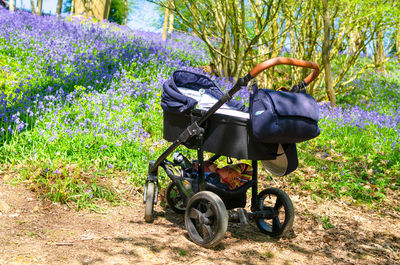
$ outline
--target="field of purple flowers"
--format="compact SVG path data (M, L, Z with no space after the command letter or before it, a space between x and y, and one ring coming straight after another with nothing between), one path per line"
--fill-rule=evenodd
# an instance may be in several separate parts
M114 177L136 186L144 184L148 160L156 158L167 144L162 139L162 116L159 104L161 92L160 85L174 69L182 68L197 71L203 71L195 67L209 63L209 58L204 46L196 38L177 33L164 43L159 34L133 31L117 25L72 19L67 20L50 16L39 17L28 13L18 12L11 14L0 8L0 163L3 168L19 168L20 173L31 188L55 201L66 202L76 202L78 208L88 206L98 199L119 200L118 187L112 187ZM392 62L392 75L379 75L371 73L356 80L352 92L339 98L340 106L333 108L321 102L321 136L316 139L299 145L301 168L286 179L319 197L349 197L356 201L372 203L384 201L388 192L400 190L400 120L399 116L400 96L400 75ZM224 87L228 87L230 83L223 80L216 81Z

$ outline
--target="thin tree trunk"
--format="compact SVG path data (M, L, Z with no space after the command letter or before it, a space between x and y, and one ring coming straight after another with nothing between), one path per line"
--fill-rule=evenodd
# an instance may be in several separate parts
M168 8L165 8L165 13L164 17L163 30L162 38L165 42L167 38L167 36L168 22L169 12Z
M375 45L374 62L376 66L377 71L380 72L384 72L385 70L384 62L385 56L383 40L384 36L385 30L382 26L378 25L376 26L379 27L379 28L376 33Z
M37 11L37 15L41 16L42 14L42 0L37 0L37 4L38 10Z
M61 14L61 12L63 0L58 0L57 5L56 13L59 17Z
M276 37L278 33L278 16L276 16L272 23L271 30L273 40L272 41L269 48L269 53L268 58L274 58L278 56L279 52L277 48L278 48L278 43L279 39ZM268 89L272 89L274 88L274 84L276 80L274 80L275 67L272 67L266 71L267 76L266 83L266 88Z
M75 4L75 0L71 0L71 7L70 14L73 15L74 14Z
M400 53L400 22L397 27L396 38L396 49L397 53ZM400 64L400 55L397 55L397 57Z
M14 12L15 8L15 4L14 0L10 0L9 3L9 10L10 12Z
M171 13L169 16L169 23L168 30L168 34L171 34L173 32L174 26L173 28L174 18L174 13Z
M361 38L358 27L357 29L356 27L350 34L350 42L349 53L352 54L356 53L356 51L358 51L362 41Z
M30 0L32 13L35 14L36 14L36 8L33 0Z
M125 0L124 3L124 7L125 9L124 12L125 10L124 15L124 25L127 25L128 9L128 0Z
M105 0L105 6L103 19L108 19L110 11L111 1L112 0ZM86 12L87 14L90 12Z
M322 50L322 60L324 65L325 75L325 79L327 94L330 101L331 106L334 106L336 102L335 93L333 89L332 78L332 74L329 56L330 46L331 46L330 35L330 30L331 24L328 7L328 0L322 0L323 7L323 11L324 33L324 40Z
M256 65L260 62L265 60L266 49L264 44L262 38L259 38L257 43L258 45L258 54L260 57L255 59L254 65ZM262 87L267 88L267 82L268 78L267 77L267 73L264 71L261 75L259 83L260 84L261 82L262 86ZM257 0L256 3L255 10L254 10L257 15L260 13L261 5L261 0ZM259 23L255 25L255 31L260 26ZM258 32L255 33L258 34Z

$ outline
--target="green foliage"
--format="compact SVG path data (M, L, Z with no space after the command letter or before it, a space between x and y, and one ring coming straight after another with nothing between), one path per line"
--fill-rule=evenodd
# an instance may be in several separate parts
M109 16L108 20L111 22L116 22L114 23L122 24L124 23L125 15L125 5L124 0L112 0L111 3Z
M131 0L126 0L128 1L127 12L125 9L125 0L111 0L110 12L109 15L108 20L111 22L117 23L122 25L123 24L124 24L126 13L128 17L132 10L135 1ZM63 12L66 13L70 13L71 11L71 0L64 0L63 3Z
M179 254L182 258L183 257L187 255L187 250L181 249L179 249Z
M125 20L128 21L129 15L132 11L135 1L133 0L112 0L111 2L110 11L108 19L111 22L117 23L123 25L125 22ZM127 6L125 6L125 1L127 2ZM125 18L127 14L128 18ZM127 10L124 9L128 8L127 9Z
M71 11L72 4L72 0L63 0L63 4L62 11L64 13L70 13Z
M330 223L330 218L326 216L320 217L316 215L316 218L321 222L324 229L327 230L331 228L332 228L336 227L334 225Z
M84 208L88 208L94 211L100 211L101 207L97 204L102 201L115 202L121 201L120 196L105 182L109 182L106 177L109 172L97 170L90 175L86 173L76 164L71 163L67 164L61 157L60 159L54 159L49 162L44 162L44 160L36 161L31 161L27 160L31 166L28 166L19 170L20 178L12 180L15 182L24 182L33 191L52 201L69 204L74 203L74 207L78 210Z

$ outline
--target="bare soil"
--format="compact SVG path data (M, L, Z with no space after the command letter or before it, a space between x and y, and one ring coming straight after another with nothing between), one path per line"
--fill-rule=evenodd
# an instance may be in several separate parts
M354 206L350 206L342 201L314 201L306 194L299 195L295 190L284 189L290 196L295 206L296 216L293 230L284 238L277 240L260 233L254 223L244 227L237 224L230 224L224 240L215 249L204 249L191 242L185 229L183 218L166 207L161 207L159 203L155 209L157 217L153 223L144 223L144 207L140 193L134 194L128 205L118 206L107 206L107 214L102 214L86 211L77 211L65 205L56 204L37 198L36 194L26 189L22 185L14 186L3 180L8 178L4 173L0 178L0 264L400 264L400 214L394 211L377 213ZM334 227L325 229L320 217L326 217Z

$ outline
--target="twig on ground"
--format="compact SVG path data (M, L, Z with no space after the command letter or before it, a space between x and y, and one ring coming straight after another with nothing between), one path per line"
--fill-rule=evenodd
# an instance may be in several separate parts
M55 245L58 246L72 246L73 244L73 242L56 242Z

